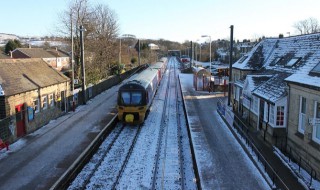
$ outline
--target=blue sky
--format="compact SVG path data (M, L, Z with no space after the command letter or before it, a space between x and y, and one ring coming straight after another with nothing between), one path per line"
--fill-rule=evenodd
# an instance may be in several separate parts
M201 0L199 1L191 0L104 0L88 0L93 4L98 3L107 4L110 8L116 12L120 26L120 34L132 34L140 38L146 38L157 39L161 38L181 42L188 40L194 40L201 39L201 35L210 35L213 39L225 39L230 37L230 25L234 25L234 38L239 40L256 38L261 36L272 37L278 36L281 33L287 36L289 31L291 35L296 34L296 30L292 27L295 22L312 17L320 20L319 8L320 4L320 0L210 0ZM7 33L32 36L47 35L54 34L54 29L59 21L59 13L66 10L70 1L66 0L11 0L1 2L0 21L0 33Z

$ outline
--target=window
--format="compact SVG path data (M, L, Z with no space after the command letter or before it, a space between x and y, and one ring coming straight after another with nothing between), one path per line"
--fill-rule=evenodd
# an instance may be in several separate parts
M33 106L35 113L38 113L40 111L39 106L39 99L37 98L33 100Z
M319 123L320 117L320 104L319 102L315 102L315 106L314 117L316 121L314 123L313 129L313 133L312 137L314 141L320 144L320 121Z
M124 105L137 105L142 104L142 93L140 92L122 92L121 95L121 100Z
M310 72L311 75L316 76L320 76L320 63L318 63Z
M298 58L293 58L285 65L291 67L292 66L299 62L301 59L300 57L296 57Z
M53 94L49 94L49 106L52 107L54 106L54 95Z
M300 97L300 104L299 117L298 130L299 132L304 134L306 123L306 98L304 97Z
M130 104L130 93L128 92L123 92L121 93L122 101L124 104Z
M259 103L259 98L255 96L253 96L253 100L252 109L254 113L258 114L258 110L259 106L258 101Z
M274 108L275 106L271 104L270 106L270 110L269 121L271 124L274 124Z
M133 92L132 95L132 99L131 103L134 104L141 104L142 96L143 95L139 92Z
M243 57L239 59L238 63L242 63L249 57L247 56L243 56Z
M281 60L282 62L282 57L276 57L270 64L270 66L274 66L280 62Z
M47 95L43 95L45 96L42 96L42 109L44 110L48 108L48 100Z
M249 109L250 107L250 97L249 97L244 94L243 95L243 105L247 108Z
M277 106L277 116L276 125L279 126L283 126L284 124L284 106Z

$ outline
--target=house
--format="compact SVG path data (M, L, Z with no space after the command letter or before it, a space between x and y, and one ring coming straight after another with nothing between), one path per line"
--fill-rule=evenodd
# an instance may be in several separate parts
M272 38L264 39L249 52L233 64L233 77L234 81L233 90L233 104L234 112L240 116L249 123L251 128L260 132L264 139L274 145L279 146L285 144L286 151L295 152L296 157L295 159L299 160L298 155L308 163L304 167L312 168L316 173L320 174L320 66L320 33L305 35L283 38Z
M61 73L49 66L46 62L41 59L0 59L0 138L10 141L14 141L18 138L37 129L65 112L66 108L66 99L70 94L70 79Z
M45 50L42 48L33 48L29 47L31 48L18 48L14 50L11 54L12 58L16 59L27 58L41 58L49 65L59 71L64 72L62 73L69 71L71 67L70 66L70 62L69 55L66 53L60 50L56 49L51 49Z

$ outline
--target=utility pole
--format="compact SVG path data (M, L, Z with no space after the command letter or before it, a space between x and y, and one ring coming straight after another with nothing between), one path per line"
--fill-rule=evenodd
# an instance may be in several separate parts
M193 43L194 42L190 41L190 48L191 46L190 53L191 57L190 62L190 69L192 67L193 63Z
M138 59L139 67L141 63L140 50L140 39L138 39Z
M228 106L230 106L231 96L231 88L232 84L231 86L232 76L232 63L233 47L233 31L234 27L232 24L230 27L230 49L229 64L229 76L228 91Z
M119 54L119 66L118 64L119 68L118 67L119 71L120 72L121 56L121 35L120 37L120 41ZM120 74L120 73L119 72L119 74Z
M74 105L74 52L73 45L74 47L73 34L73 28L72 13L72 9L70 15L71 26L70 30L71 34L71 59L72 75L72 86L71 84L72 88L73 103Z
M80 25L80 38L81 54L81 60L82 68L81 66L82 70L81 69L82 73L82 84L83 100L83 104L86 104L86 87L85 82L86 84L85 79L85 71L84 54L84 45L83 32L85 31L85 27L84 29L83 25Z

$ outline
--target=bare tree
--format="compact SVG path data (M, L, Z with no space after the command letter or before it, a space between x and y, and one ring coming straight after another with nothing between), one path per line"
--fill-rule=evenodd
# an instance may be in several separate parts
M83 25L86 30L84 33L85 49L86 73L87 83L95 83L108 75L107 65L113 62L116 57L111 46L115 45L115 41L118 31L118 22L115 13L108 6L100 4L95 6L90 5L88 0L73 0L65 11L60 15L60 25L58 28L58 32L70 39L69 42L71 42L71 32L73 33L74 41L74 49L75 71L75 77L80 77L80 30L79 32L80 25Z
M320 28L318 20L314 18L310 18L296 22L293 26L300 34L308 34L315 33L320 31Z

